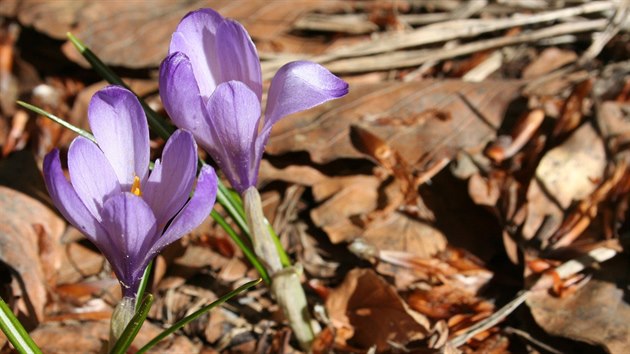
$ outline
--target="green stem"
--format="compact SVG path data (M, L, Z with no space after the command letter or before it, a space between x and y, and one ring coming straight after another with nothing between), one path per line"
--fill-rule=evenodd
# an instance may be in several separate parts
M267 226L268 230L273 241L278 251L281 263L284 268L290 267L292 265L291 261L286 252L278 236L272 226L265 217L264 221Z
M80 128L79 128L63 119L56 116L38 107L22 101L18 100L17 104L36 113L46 117L50 119L60 125L90 140L95 143L97 143L93 135L89 132Z
M268 274L266 270L262 264L253 252L227 223L223 217L214 209L211 214L211 215L216 222L227 232L230 237L243 252L245 256L256 269L259 273L266 284L270 284L270 279Z
M149 311L153 303L154 299L153 294L147 294L135 313L128 322L123 331L115 341L114 345L110 342L111 349L108 353L112 354L122 354L126 353L139 331L145 321ZM112 316L112 327L115 326L114 322L116 322L116 310ZM129 311L129 304L123 304L122 300L120 305L125 306L124 310ZM133 311L133 305L130 310ZM133 299L134 303L135 299Z
M41 354L41 351L19 321L15 316L12 311L2 298L0 298L0 328L17 351L21 353L36 354Z
M145 270L143 274L143 276L140 282L138 292L136 296L136 298L141 299L144 297L145 290L151 273L152 267L153 269L154 260L150 261ZM137 311L137 306L136 309Z
M242 229L245 234L249 236L250 232L246 221L244 217L244 213L242 214L239 212L238 201L234 199L227 187L220 181L219 182L218 187L217 200L226 210L238 226Z
M94 70L105 79L112 84L119 85L124 87L133 92L125 82L104 63L83 43L71 33L68 31L67 36L76 49L80 52L91 65ZM158 114L149 107L140 97L136 95L138 98L147 116L149 125L161 138L166 139L173 133L174 129Z

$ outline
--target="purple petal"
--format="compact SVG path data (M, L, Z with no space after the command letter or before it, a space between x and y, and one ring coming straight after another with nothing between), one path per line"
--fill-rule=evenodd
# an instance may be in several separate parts
M262 95L262 79L260 61L255 46L244 27L236 21L226 20L218 27L216 34L216 47L215 51L221 66L221 82L226 82L231 80L240 81L246 84L257 96L260 102Z
M117 275L121 283L125 294L134 293L144 270L142 263L147 251L153 246L146 242L153 239L156 233L156 220L152 211L143 199L129 192L125 192L112 197L105 202L103 210L103 226L107 231L109 237L108 241L117 249L117 253L108 261L118 270Z
M207 132L209 128L204 115L203 101L199 93L199 89L196 82L189 59L185 54L178 52L168 56L162 63L160 69L160 95L166 110L170 117L177 126L191 131L202 145L212 145L212 140Z
M197 181L197 185L194 194L185 206L168 227L164 234L159 237L147 254L147 263L158 253L165 247L191 231L202 223L210 213L215 203L217 190L217 177L214 170L211 166L205 165L201 170Z
M88 239L98 247L109 261L116 255L115 247L108 241L108 233L94 217L83 203L71 185L66 179L63 173L59 157L59 151L56 149L45 156L43 168L45 183L53 202L62 215L76 228L82 232Z
M118 179L112 167L101 150L92 142L82 137L77 137L70 146L68 154L68 164L69 172L73 187L79 197L90 212L99 222L101 219L101 212L103 204L108 198L117 193L121 192Z
M89 105L88 114L90 125L99 146L109 161L124 189L128 191L137 175L143 183L148 175L149 155L149 135L146 117L138 100L134 94L124 88L116 86L109 86L97 92L93 97Z
M341 97L348 93L348 84L320 65L312 62L304 61L295 61L282 66L274 77L269 90L263 131L270 131L272 125L284 116L314 107L329 100Z
M240 192L255 184L256 176L252 174L253 159L255 158L254 149L255 138L257 133L260 116L260 102L255 94L243 83L236 81L230 81L219 85L207 103L207 113L211 120L209 124L211 125L216 152L209 151L214 159L226 175L235 189Z
M105 231L83 203L72 186L65 177L63 173L59 156L59 151L56 149L45 156L43 168L45 183L54 204L61 213L72 225L85 234L87 238L95 244L99 244L102 239L107 235Z
M312 62L304 61L296 61L286 64L280 68L272 80L268 94L264 124L256 140L255 148L256 158L256 164L254 168L257 173L260 162L273 125L279 120L287 115L311 108L330 100L344 96L348 93L348 84L320 65Z
M219 59L216 52L216 34L218 26L225 20L218 13L210 9L200 9L186 15L181 21L172 37L169 49L169 55L177 52L181 52L187 55L191 62L195 77L199 79L198 83L200 92L206 97L209 97L212 93L217 85L221 82L221 73Z
M162 162L157 160L143 190L143 198L152 209L157 220L158 230L162 230L166 224L182 207L188 198L193 186L197 164L197 146L190 132L183 130L177 130L167 142L162 155Z

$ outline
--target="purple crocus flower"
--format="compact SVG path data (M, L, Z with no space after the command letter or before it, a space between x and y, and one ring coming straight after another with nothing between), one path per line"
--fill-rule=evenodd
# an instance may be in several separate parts
M348 84L314 62L298 61L287 64L280 69L272 80L268 95L264 123L261 116L262 80L260 63L254 44L244 28L237 22L227 19L210 9L202 9L190 13L183 18L172 37L168 56L163 62L160 69L160 93L166 110L176 125L191 131L200 145L209 153L224 172L234 188L241 193L249 187L255 186L262 154L273 125L284 116L316 106L329 100L343 96L348 92Z
M83 137L77 137L70 146L68 154L68 166L71 183L64 176L59 157L59 151L55 150L48 154L44 161L44 173L46 185L54 203L64 217L98 247L110 263L121 284L124 296L135 298L143 273L150 260L166 246L180 238L197 226L209 215L216 198L217 178L213 169L207 165L201 170L193 196L189 199L194 184L197 164L197 148L192 134L184 130L177 130L166 143L161 160L155 162L153 170L149 172L149 133L145 115L137 98L129 91L119 86L110 86L97 92L91 100L88 113L89 123L98 145Z

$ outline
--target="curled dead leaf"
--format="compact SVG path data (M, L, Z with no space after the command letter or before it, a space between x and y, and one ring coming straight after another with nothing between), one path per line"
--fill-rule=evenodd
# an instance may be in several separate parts
M330 316L333 326L338 329L336 341L342 345L349 344L364 350L374 346L378 352L386 351L394 343L403 346L410 341L423 339L427 335L429 327L427 319L423 316L410 309L397 293L395 289L373 271L369 269L354 269L348 273L341 286L331 291L326 303L326 307Z

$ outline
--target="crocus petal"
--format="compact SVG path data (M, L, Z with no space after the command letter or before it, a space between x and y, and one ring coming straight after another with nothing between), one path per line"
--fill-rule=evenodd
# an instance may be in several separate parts
M210 96L221 79L221 72L216 50L216 32L219 25L224 21L223 17L216 12L210 9L200 9L186 15L181 21L172 37L169 49L169 55L177 52L181 52L187 55L191 62L195 77L200 78L198 84L201 93L206 97Z
M197 85L190 61L184 53L177 52L168 56L162 63L160 69L160 95L166 110L170 117L177 126L191 131L197 138L200 143L204 145L212 145L211 137L207 134L208 126L204 114L203 101Z
M79 197L90 212L99 222L101 219L101 210L104 202L114 194L121 192L118 179L112 167L101 150L92 142L82 137L77 137L70 146L68 154L68 165L70 177L74 188Z
M110 86L97 92L93 97L89 105L88 114L90 125L97 142L112 166L122 186L126 189L130 188L136 175L143 183L148 173L149 157L149 132L145 114L138 100L134 94L124 88L116 86Z
M162 63L160 69L160 95L166 110L170 117L177 126L191 131L200 145L205 147L214 146L213 135L209 133L210 128L208 124L208 120L205 115L204 101L201 96L192 68L190 61L184 53L177 52L168 56Z
M215 56L217 54L221 69L221 82L225 82L233 80L245 83L257 96L260 102L262 95L262 79L260 61L254 44L246 31L240 23L230 20L226 20L217 28Z
M108 260L116 257L117 251L112 243L108 241L108 233L94 217L80 199L78 195L72 186L66 179L63 173L59 157L59 151L56 149L45 156L43 168L45 183L54 204L61 213L70 223L84 234L91 242L95 244ZM113 265L115 270L121 270L118 265Z
M330 100L346 95L348 91L348 84L320 65L312 62L304 61L295 61L282 66L272 80L268 94L264 125L261 135L268 135L273 124L283 117L290 114L305 110Z
M214 205L216 199L217 185L218 183L216 174L214 170L211 166L205 165L200 171L195 191L192 197L172 222L167 229L154 243L147 255L147 263L166 246L172 243L191 231L202 223L210 213Z
M177 130L168 140L164 149L161 162L156 162L143 190L143 198L154 212L158 225L158 230L162 230L166 224L181 208L188 198L194 182L197 164L197 149L196 144L191 133L184 130Z
M146 241L154 238L156 231L156 220L152 211L142 198L128 192L124 192L109 199L105 202L103 209L103 227L108 231L109 242L117 248L117 254L112 258L108 259L115 269L119 269L118 277L123 287L123 291L126 296L134 295L143 271L141 263L150 247L146 245Z
M260 103L255 93L250 90L245 84L237 81L230 81L219 85L207 103L207 113L211 127L215 148L219 152L213 154L209 151L214 159L226 175L235 189L240 192L255 184L255 177L251 173L252 160L254 156L254 145L260 114Z
M63 173L59 156L59 151L56 149L45 156L43 167L44 177L45 183L53 202L62 215L75 227L83 233L93 243L98 244L106 235L105 231L83 203L76 192Z

